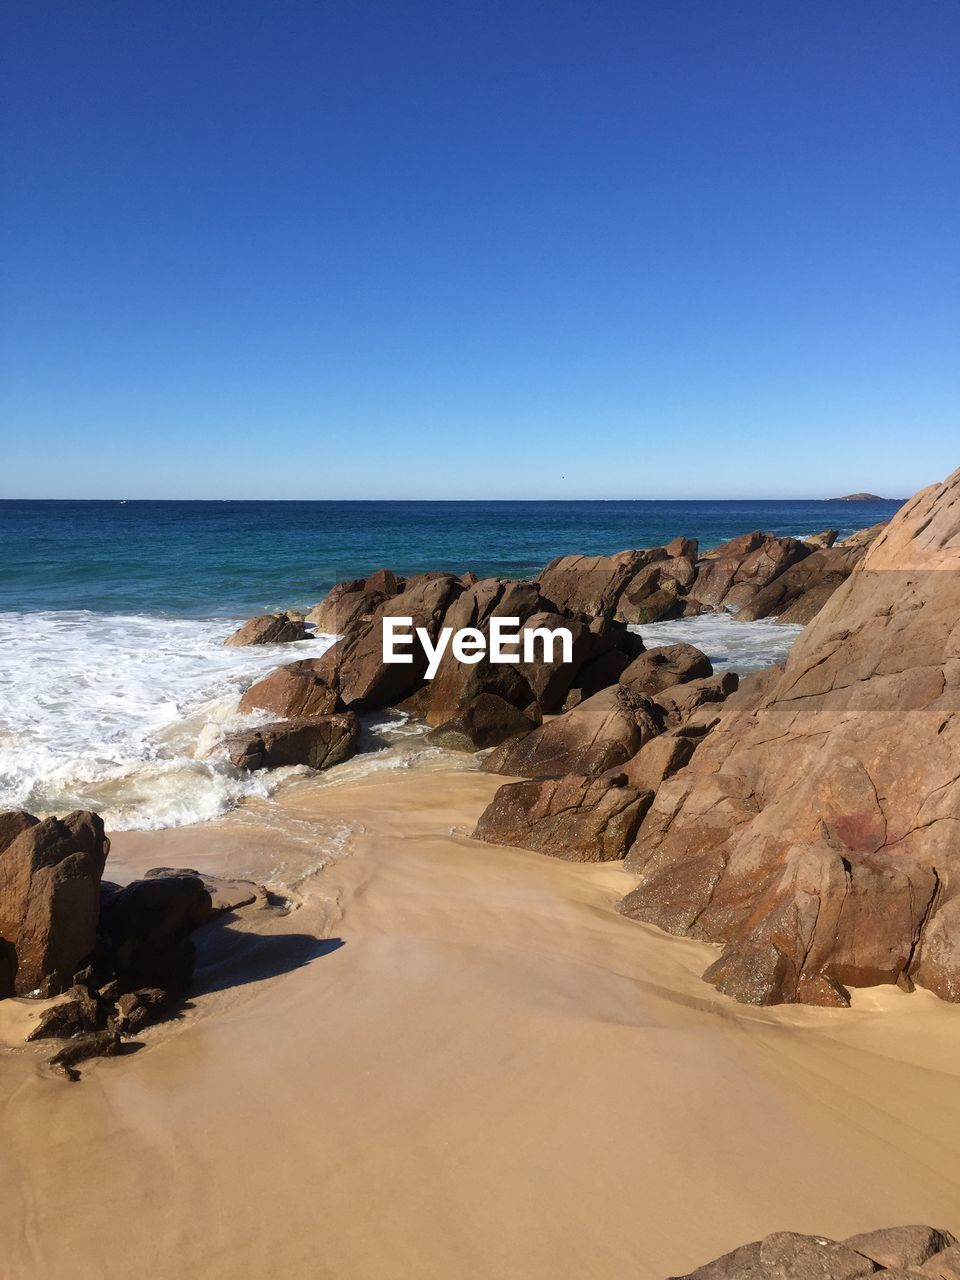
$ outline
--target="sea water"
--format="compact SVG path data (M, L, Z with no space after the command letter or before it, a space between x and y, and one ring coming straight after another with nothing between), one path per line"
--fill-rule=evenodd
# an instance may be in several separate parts
M703 550L753 527L802 537L832 525L844 534L889 517L897 504L800 502L636 503L326 503L28 502L0 502L0 808L23 807L37 813L96 807L112 829L173 826L217 816L248 795L265 795L286 773L244 775L235 770L217 748L225 734L269 717L239 717L236 704L245 687L283 662L324 653L333 638L321 636L290 646L223 648L223 641L245 617L276 608L311 606L336 580L365 574L385 564L407 573L435 568L512 576L530 576L556 555L579 551L591 555L662 543L679 533L700 539ZM706 651L717 668L749 671L784 659L798 629L769 622L739 623L730 615L708 615L639 628L648 645L688 640Z

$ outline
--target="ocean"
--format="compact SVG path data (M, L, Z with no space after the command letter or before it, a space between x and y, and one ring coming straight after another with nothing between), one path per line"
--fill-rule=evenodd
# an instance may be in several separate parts
M97 807L113 829L161 827L208 820L250 795L266 795L286 774L240 776L216 751L222 735L253 721L236 713L238 696L249 683L282 662L323 653L333 638L320 636L295 645L225 650L221 641L247 616L283 607L309 608L338 580L363 575L385 565L407 574L428 569L528 577L559 553L601 554L663 543L680 533L700 540L702 551L753 527L803 537L831 526L844 535L892 516L897 502L756 502L157 502L133 501L0 501L0 809L19 807L42 813ZM739 623L729 615L710 615L642 628L647 644L687 639L705 649L716 665L744 672L785 658L797 629L770 623Z

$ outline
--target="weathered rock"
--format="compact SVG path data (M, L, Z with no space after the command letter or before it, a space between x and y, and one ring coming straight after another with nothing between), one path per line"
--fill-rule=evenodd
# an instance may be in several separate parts
M308 612L306 619L321 633L343 635L359 622L367 621L384 601L398 595L404 588L404 581L388 569L382 569L366 578L336 584L324 600Z
M568 775L561 778L520 782L502 786L481 816L473 836L488 843L525 848L569 861L596 862L622 859L653 797L651 792L640 792L613 779Z
M8 973L12 946L16 957L15 992L23 996L36 991L47 996L61 993L71 985L76 971L95 946L100 893L100 881L109 847L101 819L94 813L77 811L62 819L52 818L25 824L0 853L0 935L8 944L1 968Z
M74 1082L80 1079L79 1064L97 1057L113 1056L122 1052L122 1045L119 1035L111 1030L103 1030L72 1039L49 1060L49 1065L63 1074L70 1080Z
M303 640L309 637L309 633L303 621L292 617L286 613L261 615L248 621L223 642L227 646L242 646L287 643Z
M721 703L738 688L739 678L735 672L727 671L707 677L695 679L663 689L654 700L664 711L664 723L670 726L682 725L695 711L707 704Z
M821 532L809 536L803 540L804 544L814 549L828 548L834 545L840 532L835 529L826 529Z
M664 558L666 554L661 547L649 551L627 550L611 556L595 556L571 555L558 557L545 567L539 576L539 585L542 596L553 604L559 612L588 622L596 617L613 618L621 593L636 571L650 560Z
M433 745L456 751L474 752L496 746L511 737L528 732L536 726L536 722L496 694L482 693L469 701L460 713L445 723L431 730L426 736L426 741Z
M0 812L0 854L18 836L24 831L36 825L39 820L31 814L21 810Z
M659 710L654 703L618 685L603 690L562 715L550 720L526 735L508 740L495 750L482 766L485 770L509 775L544 778L570 773L595 776L630 759L642 745L660 731Z
M183 994L193 977L195 954L191 933L210 919L212 909L211 898L202 881L194 874L138 880L115 892L104 896L101 924L110 946L119 992L124 993L144 988L159 988L173 995Z
M815 616L866 553L866 545L839 545L818 550L787 569L754 596L738 613L738 620L749 621L777 615L779 621L805 624Z
M319 770L329 768L353 755L359 731L359 724L354 712L343 713L271 723L226 739L224 745L231 760L237 767L250 771L296 765L303 765Z
M637 790L656 792L661 782L672 776L688 763L697 745L697 739L669 732L653 738L646 742L635 755L624 764L616 766L601 776L621 776Z
M837 545L844 546L870 546L891 522L886 520L851 534L840 540Z
M414 660L410 663L384 663L383 658L383 618L388 617L411 617L413 628L424 627L434 642L450 603L464 590L459 580L451 575L429 573L410 579L400 595L385 600L375 611L369 623L356 626L321 659L328 683L339 688L342 703L353 710L370 710L397 705L420 688L427 668L427 659L421 645L415 641L407 652Z
M194 876L201 880L211 899L211 910L213 915L230 913L251 905L267 903L269 893L262 884L249 880L210 876L193 869L181 868L157 867L144 872L144 879L165 879L173 877Z
M857 1236L840 1241L788 1232L779 1232L737 1249L675 1280L855 1280L868 1275L890 1276L891 1280L902 1280L906 1276L928 1275L932 1279L940 1273L938 1260L942 1260L946 1279L953 1280L950 1256L957 1253L955 1238L950 1233L927 1227L898 1227Z
M36 1026L27 1038L28 1042L49 1038L66 1039L97 1030L103 1024L104 1016L100 1004L87 988L78 984L71 988L64 999L44 1012L39 1019Z
M111 1023L112 1029L122 1034L133 1034L163 1017L170 1002L170 996L166 990L155 987L122 993L117 1000L116 1011Z
M629 913L726 947L708 975L721 989L742 999L839 1003L845 998L842 987L911 980L950 999L960 999L957 886L960 876L960 594L960 476L959 472L909 501L798 639L784 668L738 695L683 771L662 783L625 865L643 876Z
M619 682L635 693L653 697L667 688L693 680L711 677L713 673L712 665L706 655L695 646L685 643L650 648L633 661L621 674Z
M716 609L722 608L739 610L755 597L757 593L791 566L811 554L811 548L794 538L778 538L773 535L755 531L724 544L697 561L697 576L688 593L701 604Z
M290 719L323 716L335 712L339 704L339 695L326 679L322 659L305 659L281 667L249 688L240 699L239 710L243 714L258 710L266 710L279 718Z

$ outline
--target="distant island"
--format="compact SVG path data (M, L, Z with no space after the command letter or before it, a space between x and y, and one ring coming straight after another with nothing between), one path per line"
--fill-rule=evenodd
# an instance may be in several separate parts
M852 494L828 499L825 501L834 502L867 501L894 501L891 499L886 499L874 494L862 492Z

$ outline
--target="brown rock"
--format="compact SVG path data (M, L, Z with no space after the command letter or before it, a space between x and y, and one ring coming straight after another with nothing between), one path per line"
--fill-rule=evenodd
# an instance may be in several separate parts
M639 791L609 779L569 775L561 778L520 782L501 787L477 824L473 837L489 843L525 848L569 861L598 862L622 858L635 833L652 798L652 793Z
M194 974L195 951L191 933L210 919L212 911L211 898L202 881L194 874L138 880L103 898L102 926L109 941L120 994L143 988L158 988L172 995L179 995L186 991Z
M113 1021L113 1029L122 1034L133 1034L150 1024L162 1018L170 1001L169 993L161 988L153 987L124 993L119 996Z
M309 633L303 621L292 617L286 613L263 615L250 620L224 641L225 646L242 646L287 643L309 638Z
M748 621L776 615L781 622L806 623L814 617L866 553L865 546L841 546L816 551L778 576L746 603L738 613L738 620Z
M343 635L359 622L368 620L382 603L400 593L404 586L404 581L388 569L382 569L364 579L360 579L336 584L321 603L315 606L307 615L307 621L313 624L319 633Z
M336 714L271 723L226 739L224 745L231 760L237 767L250 771L267 768L301 765L320 770L329 768L354 754L360 726L353 711Z
M43 1013L39 1019L36 1026L27 1038L28 1043L46 1038L58 1038L65 1039L97 1030L103 1020L100 1004L83 985L74 985L67 994L66 998Z
M673 726L683 724L696 711L707 704L721 703L738 688L739 678L732 670L693 680L666 688L657 694L655 701L664 711L666 724Z
M714 670L707 656L694 646L685 643L650 648L633 661L620 676L620 683L636 693L651 697L670 687L693 680L711 677Z
M37 824L39 820L25 811L16 810L0 812L0 854L18 836L24 831Z
M595 776L630 759L643 744L659 732L658 708L651 702L618 685L603 690L562 715L550 720L526 735L508 740L495 750L483 765L484 770L516 776L552 777L568 773Z
M671 732L662 734L647 741L631 759L609 771L610 775L617 774L623 776L631 786L640 791L648 790L655 792L663 781L677 773L690 759L697 744L697 739L678 735Z
M327 715L335 712L339 703L338 693L327 681L321 659L306 659L283 666L249 688L240 700L239 709L242 714L261 709L268 711L279 718L307 718Z
M804 544L814 549L828 548L834 545L837 539L839 531L835 529L827 529L821 532L812 535L802 540Z
M643 877L631 914L652 919L668 899L676 931L723 944L725 951L708 976L736 998L838 1003L844 986L911 980L953 1000L960 997L960 948L957 944L960 806L960 484L959 472L908 502L799 638L785 666L736 697L685 768L662 783L626 863ZM698 870L690 860L709 854Z
M51 818L25 826L0 853L0 936L14 949L17 963L15 992L23 996L36 991L48 996L60 993L72 984L74 975L94 947L100 895L100 880L109 847L100 818L93 813L76 811L62 820ZM4 971L10 966L9 949L5 949Z
M611 556L595 556L571 555L559 557L548 564L538 577L541 594L561 613L587 621L597 617L613 618L621 593L636 571L650 560L666 557L662 548L649 551L627 550Z
M912 1225L890 1228L859 1234L845 1239L844 1245L859 1252L885 1269L918 1267L943 1251L957 1245L957 1239L948 1232L921 1225Z
M536 726L536 722L496 694L484 693L472 699L457 716L430 731L426 736L426 741L433 745L456 751L474 752L496 746L511 737L528 732Z
M113 1056L121 1052L122 1046L119 1036L113 1030L103 1030L72 1039L49 1060L49 1065L63 1074L70 1080L74 1082L80 1079L79 1064L97 1057Z

